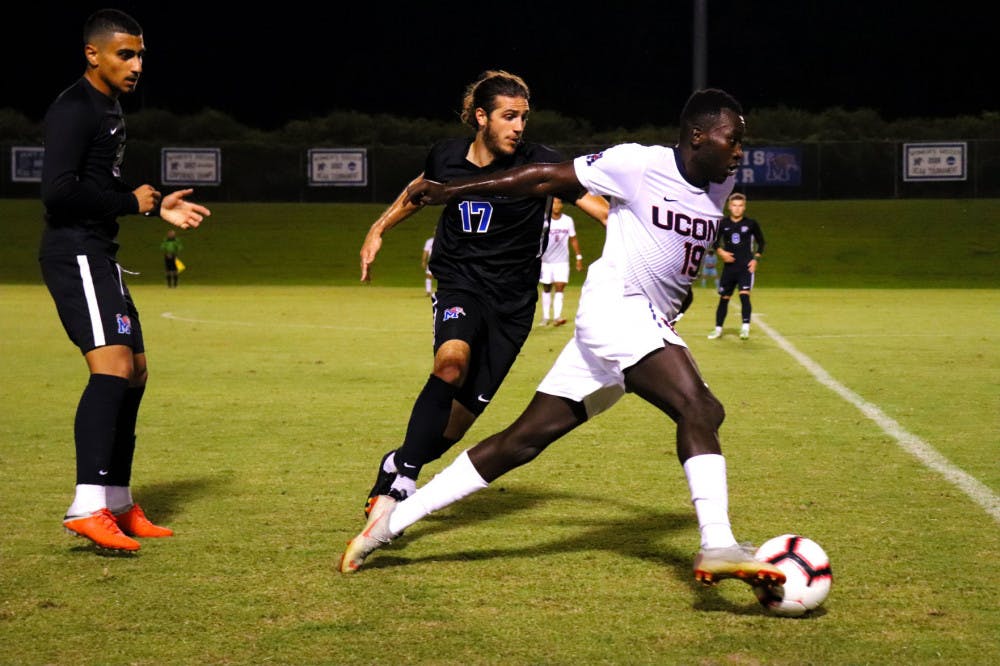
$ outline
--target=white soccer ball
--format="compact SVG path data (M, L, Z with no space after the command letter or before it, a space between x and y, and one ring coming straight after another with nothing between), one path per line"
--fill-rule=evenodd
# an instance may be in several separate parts
M768 540L755 552L756 559L774 564L787 576L784 585L771 587L754 586L754 591L761 604L773 614L792 617L800 616L820 606L828 595L832 584L832 573L829 558L823 549L815 542L799 535L787 534Z

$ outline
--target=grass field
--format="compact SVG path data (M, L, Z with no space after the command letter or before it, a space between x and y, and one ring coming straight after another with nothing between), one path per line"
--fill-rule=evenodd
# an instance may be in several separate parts
M832 558L835 586L821 611L801 620L769 617L742 583L697 586L689 574L698 536L683 474L673 454L673 424L633 396L568 436L534 462L410 529L353 578L333 571L342 544L362 526L361 506L380 454L397 444L430 363L429 308L417 262L432 218L402 226L389 236L374 286L355 285L359 236L380 207L220 206L210 227L184 237L189 268L176 291L161 287L158 243L164 227L144 222L124 230L122 263L143 273L131 280L149 348L151 379L141 415L133 489L152 517L176 529L173 540L147 540L136 557L102 556L62 532L58 522L73 493L72 415L86 376L78 352L66 342L34 263L33 202L0 202L0 316L4 377L0 385L0 512L0 663L21 664L904 664L984 664L1000 655L999 585L988 566L1000 549L1000 360L996 351L1000 329L995 202L750 203L771 244L753 300L758 324L746 343L732 335L708 342L716 298L703 288L680 326L708 382L728 409L721 436L729 465L731 515L738 538L759 542L783 532L799 532L821 543ZM468 445L503 427L518 414L572 331L568 328L535 330L505 385L468 437ZM577 218L587 258L597 255L600 236ZM983 225L951 242L944 224L968 227L970 218ZM580 279L574 275L566 309L574 313ZM453 458L458 448L424 470L425 480Z

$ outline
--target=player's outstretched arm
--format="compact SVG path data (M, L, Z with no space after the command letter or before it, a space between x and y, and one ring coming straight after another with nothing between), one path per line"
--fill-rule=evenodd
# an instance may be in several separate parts
M560 196L566 200L579 200L582 187L576 176L572 161L558 163L534 163L486 175L452 180L445 184L425 181L408 188L407 197L412 204L427 205L441 205L454 198L474 193L483 195L500 194L529 197ZM568 198L565 193L573 193Z
M422 208L423 204L412 203L408 197L410 189L424 181L422 172L408 184L395 200L379 217L372 225L367 233L360 252L361 282L371 282L371 266L382 246L382 235L387 231L409 217Z
M161 218L171 224L185 230L198 227L204 218L210 216L211 212L207 207L186 200L185 197L193 193L193 189L183 189L171 193L162 199L159 212Z

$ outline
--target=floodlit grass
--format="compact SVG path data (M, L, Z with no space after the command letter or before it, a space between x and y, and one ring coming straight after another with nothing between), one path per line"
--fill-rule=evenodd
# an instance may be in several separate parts
M861 411L827 388L756 325L748 342L737 339L738 305L731 306L726 337L708 342L717 297L703 287L679 327L709 383L728 409L722 435L729 468L731 516L738 538L759 542L787 531L809 535L830 553L835 580L821 611L802 620L768 617L745 585L730 581L709 589L694 584L690 570L699 539L669 420L632 396L486 489L412 527L354 577L333 571L342 546L362 525L362 505L381 454L399 444L413 400L431 368L431 327L419 261L424 239L433 232L435 212L427 211L388 234L372 286L358 286L358 248L381 205L219 204L201 231L184 233L186 271L177 290L162 287L161 222L135 217L123 219L121 262L142 274L129 278L146 334L151 377L140 417L133 488L152 518L178 531L172 539L146 540L137 556L105 556L62 532L59 520L73 496L73 412L86 379L85 365L60 328L34 258L42 222L38 201L0 201L0 331L3 377L0 387L0 663L5 664L761 664L990 664L1000 652L999 588L990 566L1000 548L995 499L1000 490L1000 290L1000 201L943 201L751 202L748 213L761 221L769 245L753 297L756 316L850 391L981 485L973 495L916 459ZM572 332L570 327L535 329L502 389L464 443L426 469L426 481L460 451L514 420ZM573 209L587 262L599 255L602 230ZM573 274L565 308L574 314L582 276Z
M708 342L716 298L703 288L679 328L728 413L722 432L730 472L731 514L738 537L758 542L789 530L815 538L831 555L836 582L821 612L801 620L769 617L743 584L727 581L715 588L697 586L689 573L698 535L683 475L673 453L673 428L666 418L632 396L491 487L417 524L354 577L332 570L343 543L362 525L361 507L381 453L399 443L413 399L430 367L429 307L417 272L411 288L183 284L169 291L149 276L132 281L149 348L151 378L141 417L133 489L152 517L176 529L174 539L146 540L136 557L106 557L60 531L59 519L72 497L72 414L85 378L84 364L59 328L47 292L39 285L0 285L0 339L4 340L4 380L0 385L0 509L4 518L0 549L0 662L15 664L245 664L476 663L795 664L982 663L1000 652L997 586L987 565L1000 549L998 522L941 474L927 469L854 407L820 384L759 328L743 343L733 334ZM992 290L759 288L754 295L756 313L831 375L990 489L1000 493L998 454L1000 296ZM469 445L511 422L572 332L569 328L534 330L508 381L468 438ZM455 456L457 448L425 470L425 480ZM574 313L578 291L571 289L566 309Z

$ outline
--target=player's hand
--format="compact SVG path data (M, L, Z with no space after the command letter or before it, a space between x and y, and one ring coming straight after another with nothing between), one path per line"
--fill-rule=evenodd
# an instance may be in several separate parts
M134 190L133 194L137 200L138 204L138 213L144 214L155 210L161 199L161 193L148 184L144 184Z
M582 272L583 268L583 264L582 260L578 259L576 261L576 268L577 272Z
M420 181L410 185L407 189L407 202L413 205L419 206L430 205L437 205L446 203L447 197L444 192L444 185L440 183L433 181L421 179Z
M169 223L184 230L198 227L204 218L211 215L210 210L204 206L185 200L186 196L193 193L193 189L184 189L175 191L164 197L160 206L160 217Z
M731 252L719 249L718 252L719 256L723 259L724 263L733 263L735 260L735 255Z
M755 273L756 268L758 264L757 260L752 258L748 264L748 271L751 273Z
M377 254L381 248L382 244L382 238L380 234L371 230L365 240L360 252L361 276L361 281L367 283L371 281L371 265L375 260Z

